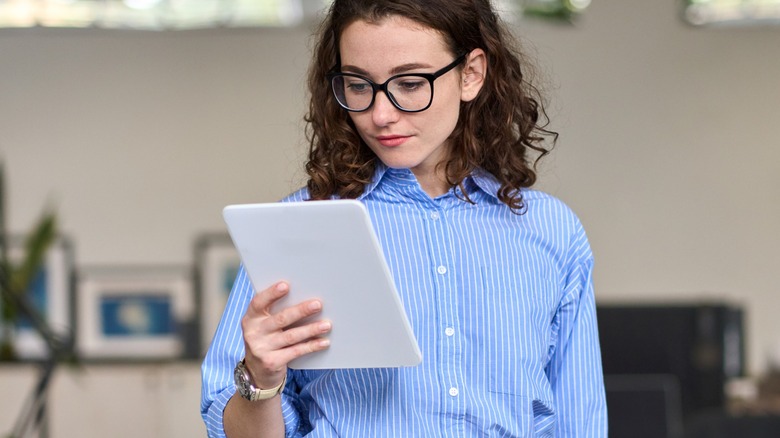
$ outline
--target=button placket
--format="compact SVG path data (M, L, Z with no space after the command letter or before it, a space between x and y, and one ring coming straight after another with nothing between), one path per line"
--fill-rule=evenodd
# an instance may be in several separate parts
M438 349L440 356L440 387L446 394L446 409L451 412L459 412L461 408L460 388L463 383L460 378L457 364L460 359L460 344L455 336L458 323L458 288L456 271L452 271L457 255L453 246L452 238L445 212L438 209L430 209L424 214L429 238L433 280L440 297L437 304L440 321L446 321L444 325L440 326L441 342Z

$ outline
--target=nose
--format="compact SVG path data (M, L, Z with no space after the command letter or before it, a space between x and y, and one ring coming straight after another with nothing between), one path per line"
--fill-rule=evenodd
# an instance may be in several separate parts
M371 109L373 122L378 126L385 126L398 120L400 112L393 104L383 90L376 93L375 100Z

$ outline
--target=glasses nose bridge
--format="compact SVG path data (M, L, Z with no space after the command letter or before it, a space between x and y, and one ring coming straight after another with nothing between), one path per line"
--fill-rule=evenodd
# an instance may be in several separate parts
M378 92L382 91L390 102L397 107L397 106L391 94L388 89L388 86L392 78L381 84L377 84L372 81L370 81L373 90L373 94L371 104L369 107L375 103Z
M388 80L381 84L373 83L375 82L368 80L372 87L373 93L371 103L367 109L371 108L375 104L378 92L381 91L383 92L390 103L396 108L403 111L395 100L392 94L388 88L389 84L393 78L388 79Z

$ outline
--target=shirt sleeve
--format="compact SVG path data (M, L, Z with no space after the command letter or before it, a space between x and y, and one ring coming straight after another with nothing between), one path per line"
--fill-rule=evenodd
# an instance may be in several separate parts
M558 420L556 437L583 437L602 438L607 436L607 414L594 294L592 279L593 259L584 231L577 221L577 230L570 246L568 270L560 304L553 323L554 348L547 370L554 396Z
M208 438L224 438L223 412L228 402L236 391L232 374L236 364L244 355L244 347L241 326L241 319L255 291L242 265L239 270L220 322L201 368L202 387L201 400L201 414L206 426ZM293 389L294 385L288 384L282 397L282 407L287 437L300 436L300 415L296 406L297 393ZM296 381L295 377L288 376L288 380Z

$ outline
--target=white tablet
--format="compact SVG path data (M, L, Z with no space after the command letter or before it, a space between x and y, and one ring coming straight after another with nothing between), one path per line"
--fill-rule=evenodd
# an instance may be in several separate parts
M323 312L317 317L332 321L331 343L328 349L307 355L291 362L288 367L298 369L371 368L415 366L421 362L421 354L365 207L355 199L299 202L233 205L225 207L223 214L230 235L256 290L261 290L281 280L290 283L290 292L278 305L286 306L314 297L320 298L323 303Z

